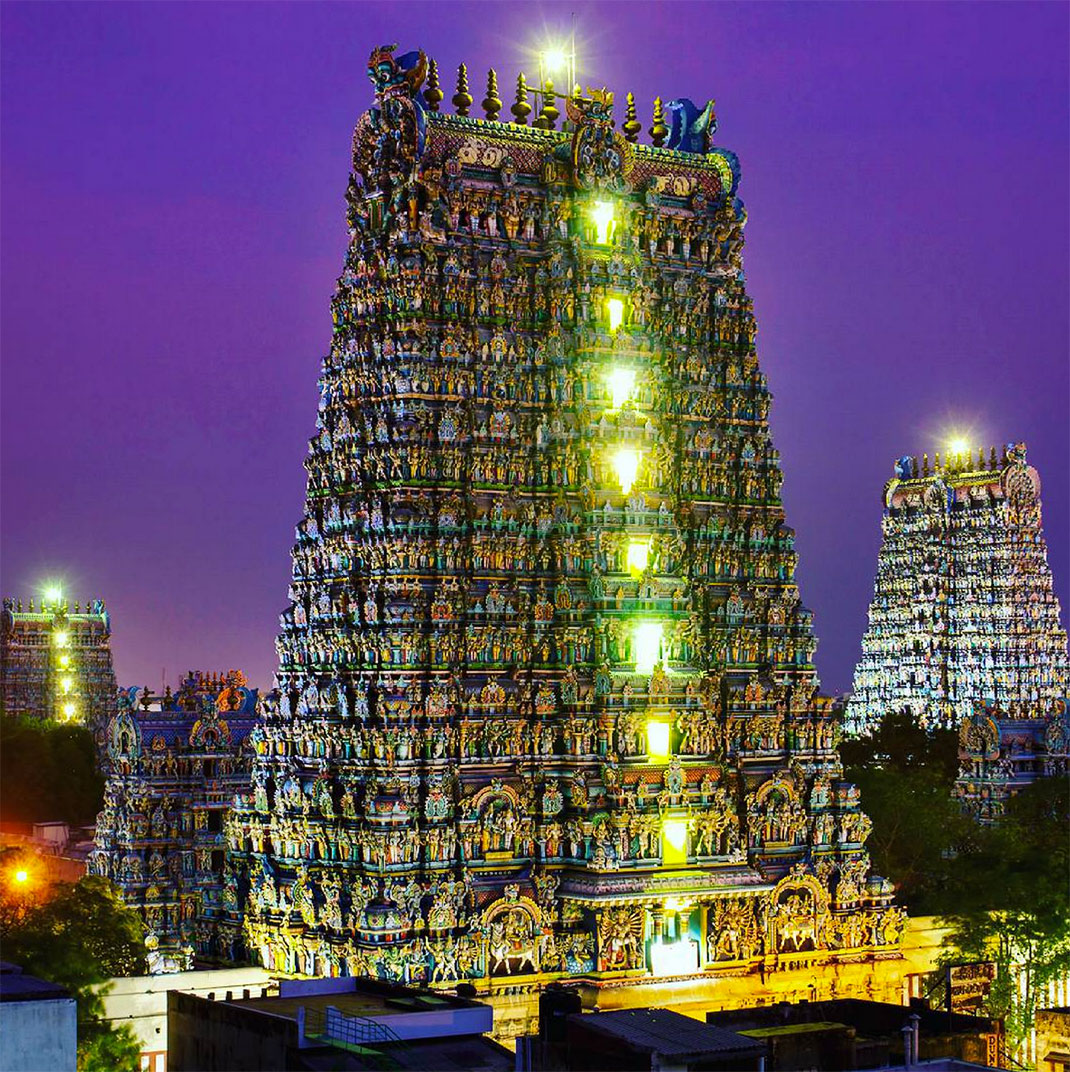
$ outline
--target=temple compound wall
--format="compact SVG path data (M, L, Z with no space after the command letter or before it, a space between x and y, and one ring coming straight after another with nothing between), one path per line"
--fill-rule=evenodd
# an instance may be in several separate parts
M121 691L116 713L107 725L105 743L106 767L105 804L97 820L94 848L89 857L89 872L112 879L127 905L139 911L145 923L150 972L167 972L191 968L194 954L206 959L230 959L237 951L239 906L233 888L225 882L225 825L234 796L250 786L252 758L248 737L256 722L258 691L248 688L241 671L213 674L189 672L176 693L152 694L147 688Z
M1006 720L1049 720L1068 690L1067 634L1062 627L1042 528L1039 474L1028 462L1024 443L983 451L936 456L931 471L928 459L900 458L884 491L883 535L867 628L846 714L848 732L864 733L889 712L912 710L926 725L957 729L973 717L979 705L997 709Z
M277 689L260 707L252 782L229 820L230 860L249 955L273 971L521 989L568 976L602 985L657 979L718 979L897 959L903 915L887 882L871 874L857 789L843 780L831 707L817 692L812 624L794 579L797 555L780 498L781 472L766 420L771 397L755 353L755 322L741 267L744 221L736 156L713 145L714 107L680 99L656 106L652 145L642 145L631 99L619 130L605 89L564 97L520 79L507 122L492 71L478 120L462 65L449 116L435 66L420 53L381 48L368 61L376 102L357 122L348 199L350 242L332 305L334 334L320 373L320 404L306 460L308 497L293 546L289 604L281 619Z

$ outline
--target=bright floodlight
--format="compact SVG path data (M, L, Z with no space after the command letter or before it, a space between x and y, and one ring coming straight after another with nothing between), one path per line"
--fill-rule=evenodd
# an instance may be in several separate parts
M612 202L599 201L594 204L591 211L591 215L596 227L596 242L601 245L608 244L613 233L614 217L614 206Z
M64 694L70 693L74 681L69 677L64 677L61 681L61 687Z
M624 304L622 300L618 298L609 298L606 302L607 315L609 330L613 332L617 331L623 323L624 315Z
M552 75L556 73L567 73L568 56L564 50L558 46L541 51L540 56L544 70L548 74Z
M633 539L628 542L626 557L626 562L629 573L636 577L640 576L648 567L650 545L648 540Z
M950 452L954 455L961 455L967 453L970 449L969 442L963 437L957 436L952 438L948 445Z
M20 869L15 872L14 877L16 882L22 884L26 883L28 880L28 873L25 869Z
M56 603L62 598L62 590L59 585L51 584L45 590L45 597L48 602L52 603Z
M67 653L60 656L59 661L61 667L66 668L70 665L70 657Z
M612 463L623 494L627 495L631 489L638 473L641 457L638 451L628 448L619 448L613 456Z
M633 643L635 658L635 672L639 674L651 674L659 660L662 636L662 625L657 622L644 621L636 624L633 633Z
M74 703L68 702L64 704L62 709L65 717L70 718L74 716L76 709Z
M633 369L616 366L609 371L607 378L612 397L612 408L617 411L629 400L634 390L636 375Z
M67 646L69 642L69 634L65 631L59 631L54 634L54 641L57 647L63 648Z
M648 758L652 760L661 760L669 758L671 754L670 737L670 726L668 722L654 719L649 719L646 724L647 740L647 750Z
M685 820L667 819L662 823L663 857L663 864L669 864L686 863L687 855L687 824Z

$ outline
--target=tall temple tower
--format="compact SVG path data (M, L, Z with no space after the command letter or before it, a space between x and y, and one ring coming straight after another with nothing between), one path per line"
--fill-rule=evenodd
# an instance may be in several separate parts
M110 646L111 622L103 600L86 601L85 608L67 601L59 590L48 592L36 608L32 599L24 610L22 601L5 597L0 615L0 709L7 715L86 724L98 737L114 711L116 688Z
M232 815L231 856L251 953L272 969L454 983L552 979L581 973L603 981L722 971L735 974L895 957L901 918L886 881L870 876L857 789L842 781L830 706L816 696L811 620L794 583L796 556L780 499L781 473L766 421L770 396L754 352L755 324L741 269L743 213L736 156L712 145L714 103L656 102L651 145L642 145L631 96L619 131L605 89L561 98L548 83L531 95L522 75L506 122L493 70L476 120L463 64L447 116L434 62L384 46L368 61L377 101L357 122L348 197L351 241L333 302L334 337L322 367L317 431L309 444L306 512L297 527L289 607L282 616L276 696L263 706L251 792Z
M867 630L846 715L848 730L860 734L877 723L886 712L910 709L928 726L961 727L981 708L1012 719L1044 719L1066 695L1068 683L1067 633L1062 629L1042 530L1039 475L1027 462L1025 444L1010 445L1000 451L950 454L930 468L928 458L901 457L884 491L883 537Z

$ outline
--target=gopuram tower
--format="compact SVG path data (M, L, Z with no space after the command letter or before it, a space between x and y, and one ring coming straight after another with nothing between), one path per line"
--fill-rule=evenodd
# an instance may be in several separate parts
M754 352L755 325L740 266L744 222L736 156L713 146L713 105L657 101L651 145L641 145L632 98L617 130L607 90L560 98L549 84L531 93L521 75L506 118L492 71L478 120L463 64L447 116L434 62L384 46L368 62L377 100L356 124L348 199L351 241L332 306L335 332L322 368L317 430L309 445L306 511L297 528L289 606L282 617L276 694L257 728L253 788L230 819L231 858L250 954L276 970L493 986L584 975L596 981L751 973L896 957L901 914L885 881L871 876L857 789L842 780L832 712L816 694L811 618L793 581L796 557L780 498L781 474L766 422L770 396Z
M884 489L883 538L861 659L856 668L846 721L851 732L864 733L888 713L911 709L925 725L959 729L976 716L1043 721L1065 698L1068 685L1067 636L1062 627L1042 528L1039 474L1027 461L1025 444L1009 444L1000 450L950 452L943 459L901 457Z

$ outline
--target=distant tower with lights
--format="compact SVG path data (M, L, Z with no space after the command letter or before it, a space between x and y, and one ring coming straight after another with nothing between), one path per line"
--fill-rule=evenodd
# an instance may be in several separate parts
M321 369L319 411L307 458L307 500L293 547L290 604L282 616L276 694L262 707L252 788L231 817L231 858L251 952L274 970L514 987L580 974L599 980L745 975L834 962L859 966L894 957L901 917L886 882L870 875L857 789L843 781L830 705L816 696L811 620L794 581L796 555L780 498L781 472L766 422L770 396L754 350L755 324L741 269L743 223L736 156L713 146L713 105L657 101L652 145L641 145L633 100L618 131L606 90L562 99L548 83L530 92L522 75L505 118L494 71L477 120L463 64L452 100L458 114L444 116L437 69L420 51L397 57L387 46L368 61L377 103L357 121L348 199L351 240L332 306L335 333Z
M0 701L4 715L82 723L99 733L115 708L116 688L110 648L111 622L102 600L87 601L84 609L76 602L73 608L58 589L48 589L37 607L31 598L24 609L22 600L5 599L0 617Z
M888 713L911 709L926 725L953 728L965 726L981 708L998 719L1044 720L1066 696L1068 681L1067 636L1062 626L1042 529L1039 474L1027 461L1024 443L988 452L964 448L933 459L900 458L884 491L883 537L867 631L846 712L847 729L862 734Z

